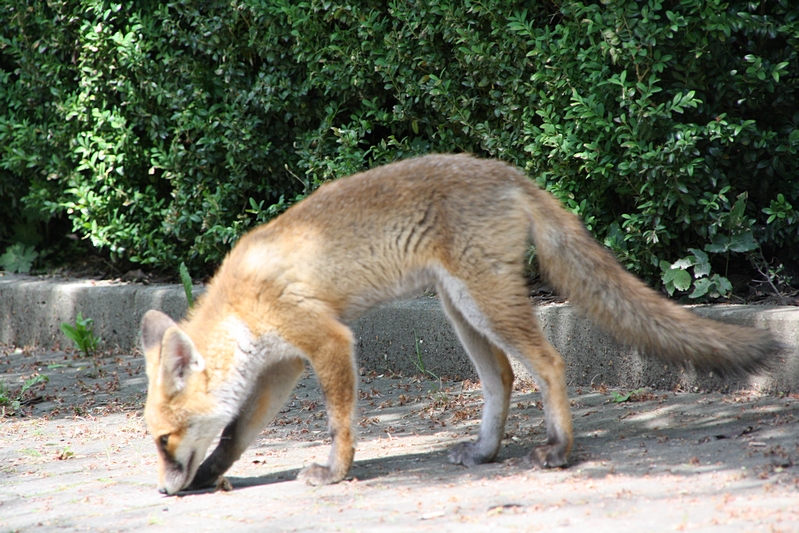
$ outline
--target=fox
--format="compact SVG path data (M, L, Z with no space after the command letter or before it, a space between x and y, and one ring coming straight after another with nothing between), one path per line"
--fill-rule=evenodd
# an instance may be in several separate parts
M574 444L564 360L544 336L530 301L524 259L532 242L542 276L575 307L619 340L670 363L725 375L765 372L782 345L767 331L704 319L661 295L622 267L613 254L592 237L580 219L516 167L495 159L483 159L467 154L434 154L394 162L327 183L271 221L246 233L232 248L187 316L178 323L159 310L147 310L140 323L148 386L144 417L158 454L158 490L166 495L227 483L223 475L281 409L308 364L322 388L332 444L326 464L313 463L299 471L298 479L314 486L343 481L354 460L357 381L354 334L347 325L374 306L432 286L482 385L484 400L478 437L450 448L449 462L470 467L496 460L503 437L514 377L509 357L520 361L538 383L544 407L546 441L532 448L524 459L533 468L566 467ZM209 447L218 435L218 446L206 457Z

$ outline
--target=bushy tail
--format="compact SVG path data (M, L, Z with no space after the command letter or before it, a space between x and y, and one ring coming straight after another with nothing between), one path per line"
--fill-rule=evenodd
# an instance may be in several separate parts
M587 231L578 217L564 210L552 196L531 184L530 217L532 221L532 233L540 268L548 281L574 305L617 339L677 365L689 362L700 371L712 371L720 375L755 373L768 368L770 360L784 348L768 331L727 324L701 317L661 296L623 268L612 254L598 243Z

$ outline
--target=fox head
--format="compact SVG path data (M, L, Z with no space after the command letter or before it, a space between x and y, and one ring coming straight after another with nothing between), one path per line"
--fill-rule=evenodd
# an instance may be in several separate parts
M148 431L155 441L158 453L159 491L171 495L189 486L195 475L213 439L224 426L224 421L219 420L217 403L207 392L207 378L204 359L189 336L170 317L156 310L150 310L144 316L142 322L142 337L149 386L145 410L145 419Z

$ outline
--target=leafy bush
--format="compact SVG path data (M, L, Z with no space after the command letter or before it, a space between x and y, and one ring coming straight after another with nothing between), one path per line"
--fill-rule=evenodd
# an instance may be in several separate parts
M799 265L799 155L799 60L799 9L786 0L763 3L713 0L532 3L506 0L344 1L237 0L196 3L7 0L0 7L0 203L0 239L11 245L20 239L11 228L68 218L74 231L119 258L175 270L183 260L196 273L218 262L242 231L273 216L324 181L402 157L431 152L465 151L502 158L523 168L575 212L634 272L659 279L662 263L698 256L690 249L710 252L709 264L722 271L733 248L723 241L748 230L768 257L788 265ZM744 226L730 228L730 216L743 193Z

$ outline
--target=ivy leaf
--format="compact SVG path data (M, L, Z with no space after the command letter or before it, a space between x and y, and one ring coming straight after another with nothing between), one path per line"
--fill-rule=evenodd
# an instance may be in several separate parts
M697 280L694 285L694 290L690 295L689 293L689 298L698 298L703 296L707 294L711 287L712 283L708 278L703 278Z
M730 248L730 240L729 236L720 234L716 234L713 238L711 243L705 246L704 249L705 251L713 253L726 253Z
M748 252L757 249L759 246L758 242L754 239L752 230L748 230L744 232L736 235L734 235L730 238L729 249L734 252Z
M687 290L691 284L691 275L685 270L675 268L671 268L663 274L662 281L667 284L671 283L677 290L682 291Z
M740 227L744 219L744 215L748 194L747 192L744 192L739 195L730 212L729 223L731 228L736 228Z
M696 248L689 248L688 250L695 256L696 260L694 264L708 263L708 256L703 251Z
M695 261L690 257L686 257L678 260L671 265L671 269L679 269L684 270L694 265Z
M728 278L717 274L713 276L713 280L716 286L717 290L721 296L728 296L732 290L732 285Z

